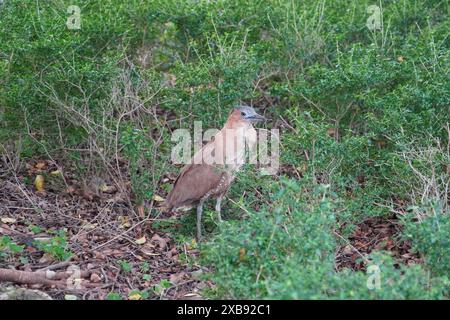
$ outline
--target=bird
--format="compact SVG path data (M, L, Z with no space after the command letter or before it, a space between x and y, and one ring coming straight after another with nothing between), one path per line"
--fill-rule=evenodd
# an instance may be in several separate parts
M201 224L204 202L211 198L216 198L215 210L218 216L218 221L221 222L221 202L242 166L246 156L246 150L254 150L256 143L256 131L253 126L254 123L266 120L263 116L257 113L252 107L245 105L238 105L232 109L222 129L216 133L212 139L198 151L194 155L189 163L184 166L175 181L173 187L162 206L163 212L172 212L187 211L197 207L197 240L201 242L202 236Z

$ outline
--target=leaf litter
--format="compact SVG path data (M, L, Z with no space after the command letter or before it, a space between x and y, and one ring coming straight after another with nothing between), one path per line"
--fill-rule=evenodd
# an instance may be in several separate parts
M73 172L51 161L41 160L29 163L12 174L4 162L0 164L0 212L0 238L6 237L23 249L19 254L8 254L0 258L0 268L21 271L51 270L71 275L66 286L50 286L38 283L15 285L25 288L42 290L54 299L105 299L118 295L123 299L202 299L201 288L214 286L211 282L199 279L198 274L203 273L203 269L180 258L180 254L189 255L191 261L198 256L198 250L187 245L177 245L169 234L161 230L154 230L152 226L153 219L145 216L143 207L131 208L124 199L123 191L112 184L102 183L96 192L86 189ZM65 253L70 253L69 258L61 262ZM126 188L127 196L131 194L130 185Z
M348 237L348 242L340 246L336 255L336 268L339 270L344 268L348 268L352 270L365 270L366 266L364 259L361 259L361 256L368 257L371 252L376 250L379 251L381 250L389 252L396 260L406 265L415 264L419 264L423 262L419 254L412 251L411 242L401 238L402 226L397 216L390 216L388 217L372 217L367 219L356 225L355 229L352 234Z

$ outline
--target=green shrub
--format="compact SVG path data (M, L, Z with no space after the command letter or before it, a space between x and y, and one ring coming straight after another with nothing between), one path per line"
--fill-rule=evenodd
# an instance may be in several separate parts
M429 212L429 216L425 216L422 221L413 221L410 216L405 223L405 227L404 236L412 242L413 249L424 257L426 264L435 275L445 276L450 277L450 241L449 237L450 227L450 217L449 213L435 213L433 214L431 210L426 210Z
M50 230L49 233L54 234L50 239L46 240L42 240L34 241L35 246L40 250L44 251L44 252L49 254L58 260L63 261L71 257L74 254L69 250L69 246L67 242L67 236L65 230L60 230L52 232Z
M1 238L0 236L0 257L5 258L9 257L7 256L18 254L22 252L24 248L24 246L18 244L13 241L10 237L6 236L2 236Z
M380 289L369 289L367 285L370 274L345 270L337 272L334 266L336 243L333 232L336 223L335 204L336 200L332 194L328 194L326 186L319 186L311 191L311 196L305 195L297 182L292 180L286 180L273 190L273 197L259 211L245 210L247 214L243 220L227 222L221 226L220 233L202 248L204 261L214 267L214 272L210 275L217 285L215 296L238 299L247 298L300 299L418 299L443 298L449 285L448 278L430 278L429 274L419 266L395 268L396 262L385 254L374 253L368 258L367 265L377 265L380 270Z
M371 278L375 273L354 272L347 269L336 273L331 266L317 265L310 265L300 268L294 263L283 269L284 274L269 283L269 298L276 299L400 299L441 299L447 296L450 285L448 278L430 278L429 274L418 265L407 267L403 265L399 268L395 267L396 262L388 255L381 253L375 253L370 256L370 265L375 266L379 272L379 288Z

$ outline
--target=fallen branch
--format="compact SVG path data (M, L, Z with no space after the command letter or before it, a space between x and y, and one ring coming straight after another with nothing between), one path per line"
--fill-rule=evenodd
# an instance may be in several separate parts
M54 270L63 268L69 266L71 262L72 258L73 257L71 257L66 260L59 263L53 264L55 265L50 265L40 269L36 270L38 272L42 272L48 270Z
M67 283L64 281L73 275L73 272L56 272L49 270L42 272L34 272L6 269L0 268L0 282L12 282L22 284L40 284L52 287L65 288L67 287ZM81 271L77 274L77 278L87 278L91 275L89 271Z
M44 275L47 273L41 273L21 271L17 270L5 269L0 269L0 282L12 282L22 284L40 284L52 287L57 287L59 288L66 287L66 284L62 282L49 279Z

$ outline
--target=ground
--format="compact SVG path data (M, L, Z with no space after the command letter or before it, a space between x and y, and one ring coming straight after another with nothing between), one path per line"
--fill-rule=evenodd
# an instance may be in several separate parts
M121 192L103 182L97 189L77 181L75 172L65 171L61 176L61 166L54 161L37 160L18 166L16 172L11 171L11 164L3 158L1 169L2 183L0 189L2 203L0 214L2 221L0 225L0 234L9 238L24 249L18 253L9 255L0 262L0 268L13 268L24 271L34 271L51 270L57 272L70 272L75 267L80 270L83 278L80 286L75 288L65 284L61 287L36 283L31 285L21 284L22 289L38 289L54 299L63 299L75 296L79 299L111 299L122 297L133 299L153 298L168 299L203 299L203 290L215 287L211 281L203 280L202 274L211 270L196 263L199 252L198 246L194 239L191 243L180 243L174 240L171 233L166 232L155 223L174 220L164 216L148 217L144 206L133 207L125 200L129 198L129 185ZM397 216L369 218L360 223L336 253L336 269L349 268L353 270L365 270L364 258L374 250L387 250L399 261L406 264L423 262L417 253L412 253L410 242L400 239L401 229ZM33 183L37 175L44 176L47 182L39 193ZM39 243L49 241L53 246L43 247ZM2 292L11 291L12 286L4 286ZM24 295L24 291L14 292L15 297ZM159 202L155 201L146 206L157 206ZM31 294L26 290L27 298Z
M83 273L84 278L79 289L53 288L39 284L31 285L30 288L43 290L55 299L64 299L65 295L75 295L81 299L96 299L115 298L114 293L137 299L149 296L154 298L173 299L202 299L201 289L212 285L206 281L198 280L205 269L189 261L195 261L198 251L196 243L182 245L175 243L170 235L153 227L152 224L164 218L148 218L141 209L131 208L118 191L112 188L93 194L75 180L73 172L64 172L67 186L63 185L59 191L48 183L43 192L37 192L33 183L35 175L43 175L49 182L60 166L53 162L40 160L21 166L19 171L12 174L4 161L0 174L2 181L0 192L1 203L0 216L2 220L0 227L0 235L9 237L13 242L24 248L20 253L8 256L0 261L0 268L14 268L18 270L31 271L46 269L61 272L76 266ZM54 246L43 249L37 242L50 240ZM63 231L62 237L57 236L57 231ZM141 212L142 216L138 216L136 212Z
M423 262L417 252L412 252L411 246L411 242L401 239L402 228L396 215L390 217L379 217L369 218L358 224L355 231L351 234L345 244L340 247L336 259L337 269L348 268L355 270L365 270L364 260L362 259L375 250L379 251L384 250L391 253L396 260L402 263L409 265Z

